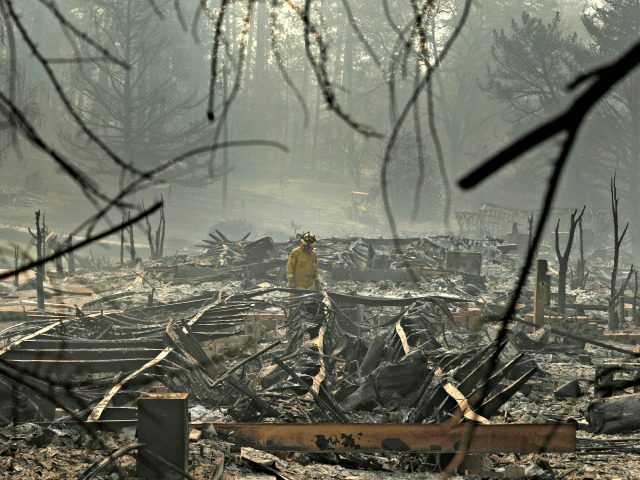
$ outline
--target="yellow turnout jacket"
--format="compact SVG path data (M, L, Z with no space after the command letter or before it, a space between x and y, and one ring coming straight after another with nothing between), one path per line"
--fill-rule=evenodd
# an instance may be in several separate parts
M287 265L287 273L288 283L293 285L295 288L306 289L315 289L315 282L318 276L317 254L314 250L306 251L300 246L292 250L289 257Z

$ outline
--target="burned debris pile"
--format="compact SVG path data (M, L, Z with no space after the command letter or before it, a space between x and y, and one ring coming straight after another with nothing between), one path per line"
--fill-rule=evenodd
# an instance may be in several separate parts
M504 332L500 318L517 274L518 254L495 239L469 240L447 236L407 239L326 239L317 251L324 291L284 288L287 255L296 242L276 243L271 238L230 240L220 231L202 242L202 254L159 258L129 265L82 269L61 279L49 275L45 311L28 309L34 292L9 288L2 311L11 322L0 335L4 346L0 352L0 419L7 428L34 428L43 439L18 442L24 454L31 448L85 448L85 436L102 439L104 455L112 454L114 442L130 442L141 421L139 407L150 399L183 402L191 443L191 472L202 471L203 462L240 475L263 467L264 450L277 452L295 475L281 478L305 478L304 463L324 468L337 464L362 471L429 472L446 468L460 449L466 427L473 426L479 435L499 435L501 440L470 444L463 462L454 463L458 471L492 476L505 471L551 476L568 465L557 452L589 452L609 445L603 435L640 429L635 413L640 406L635 389L640 371L631 347L610 341L598 305L570 301L565 315L554 312L549 267L521 298L517 314ZM97 470L132 474L136 462L123 461ZM99 455L73 467L85 473L97 468ZM511 427L509 432L491 434L494 428ZM401 428L394 437L384 430ZM301 431L278 430L288 425ZM541 457L550 460L540 468Z

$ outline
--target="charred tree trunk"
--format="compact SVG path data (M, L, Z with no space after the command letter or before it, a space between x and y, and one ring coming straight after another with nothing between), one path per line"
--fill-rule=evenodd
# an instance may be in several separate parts
M640 427L640 393L635 393L597 399L591 402L588 409L587 418L590 424L596 433L604 433L608 434L638 430Z
M542 327L544 323L544 308L547 302L548 297L547 293L547 289L549 282L549 276L547 272L548 265L546 260L542 259L538 259L537 263L535 288L534 295L534 321L537 327Z
M62 256L58 256L54 259L56 270L56 278L64 278L64 272L63 261ZM61 251L62 247L61 243L56 239L58 238L54 238L50 240L50 246L54 253ZM46 238L45 243L46 245Z
M120 232L120 267L124 266L124 254L125 232L125 228L122 228ZM122 221L123 225L125 222L125 218L123 215Z
M629 108L631 131L632 133L629 138L630 146L628 167L630 175L629 178L629 186L632 204L634 210L632 214L637 216L640 206L640 185L637 184L640 180L640 172L637 167L640 160L640 135L637 134L640 130L640 101L637 91L633 96L634 100L629 99L631 104L635 103L635 107ZM632 251L634 262L640 257L640 225L633 224L631 233L632 239ZM636 86L640 83L635 82Z
M166 221L164 213L164 201L160 211L160 223L158 229L156 233L157 251L158 251L159 258L162 258L164 253L164 245L166 229ZM163 200L162 195L161 196L161 200Z
M136 261L136 253L134 239L134 234L133 225L129 225L128 230L129 234L130 250L130 261L132 265L134 265ZM129 221L131 219L130 212L128 213L128 217Z
M587 275L586 268L586 260L584 256L584 250L583 229L582 218L580 218L578 224L580 239L580 257L576 264L576 276L574 284L574 287L584 289L586 286Z
M14 270L16 271L18 270L19 254L19 247L16 245L14 248ZM14 286L17 287L19 286L19 275L17 272L14 276ZM637 287L637 277L636 279L636 289Z
M634 275L635 284L634 282L634 294L632 308L632 324L635 326L639 326L640 324L638 317L637 307L638 291L638 272L635 270Z
M164 212L164 206L162 203L160 210L160 217L157 229L156 228L155 235L152 232L152 228L148 217L145 217L146 225L146 232L151 254L150 258L153 259L162 258L163 254L165 234L165 228L166 224Z
M624 328L625 320L625 304L624 295L621 295L618 299L617 303L618 315L618 324L619 328Z
M74 251L70 251L67 255L68 269L68 271L70 275L74 275L76 271L75 260L75 256ZM67 241L67 247L71 247L73 243L73 235L69 234Z
M44 257L44 238L46 234L46 229L44 219L44 214L42 217L42 223L40 218L41 214L39 210L35 212L36 226L36 234L33 235L36 241L36 257L38 264L36 268L36 283L37 307L40 311L45 309L44 294L44 279L45 271L44 264L42 261Z
M154 246L154 244L152 236L152 228L149 220L148 217L145 217L146 230L147 238L150 250L150 258L152 259L156 258L156 254ZM144 209L144 205L143 203L143 207Z
M559 234L560 218L558 220L555 231L555 248L559 265L558 288L558 310L560 314L564 314L566 310L566 280L570 256L571 251L574 239L575 231L578 224L581 220L585 210L586 205L582 210L578 216L576 209L571 213L569 234L566 247L563 254L560 250Z
M56 271L56 277L59 278L64 278L64 269L62 259L62 257L58 257L55 259Z
M613 266L610 287L609 312L609 318L608 327L610 331L617 330L619 326L619 320L617 310L617 300L624 292L627 286L629 279L633 272L633 264L631 267L628 275L618 291L616 286L619 264L620 247L630 224L627 222L622 232L619 231L619 206L618 208L619 199L617 195L616 179L614 175L611 179L610 187L612 212L614 231L614 251Z
M223 157L223 167L222 190L223 218L227 219L229 215L228 181L229 173L229 149L224 148L222 153ZM228 99L228 86L229 78L228 69L225 63L223 70L223 98ZM224 119L223 132L223 142L228 143L228 130L229 118ZM227 14L226 19L227 25L229 21L229 17Z

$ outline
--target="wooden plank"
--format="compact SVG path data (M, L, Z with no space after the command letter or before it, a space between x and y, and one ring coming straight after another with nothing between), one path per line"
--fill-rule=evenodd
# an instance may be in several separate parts
M70 322L73 319L64 320L56 321L32 333L23 336L13 341L9 344L1 349L0 350L0 356L4 355L8 351L14 348L19 345L24 341L33 339L55 328L56 327L64 325Z
M261 322L281 321L283 322L287 320L287 316L283 313L267 312L257 312L253 311L255 312L248 313L246 317L247 320Z
M411 351L410 345L408 343L407 337L401 324L401 320L396 323L395 328L396 332L398 335L400 339L405 355L409 355Z
M469 420L478 422L484 424L491 424L491 422L487 419L481 415L477 414L471 407L467 399L454 385L449 382L447 382L443 387L447 394L453 398L456 402L460 410L465 418Z
M325 355L324 350L324 337L326 329L324 324L319 330L318 338L315 340L319 353L319 363L320 367L318 372L313 378L311 389L317 394L319 394L320 388L326 376L325 362L324 359Z
M156 340L142 339L95 340L85 340L69 337L68 340L62 339L39 338L21 341L20 349L60 350L65 349L69 350L98 349L110 349L115 347L125 349L137 349L141 350L148 349L162 350L165 346L163 341L160 337Z
M116 359L92 360L63 360L39 359L29 359L7 360L6 364L10 366L22 374L27 374L40 378L52 380L71 379L77 376L81 376L99 373L104 374L109 373L113 374L121 372L133 371L148 362L148 358Z
M326 332L326 324L323 324L319 330L318 336L315 342L318 348L320 369L313 379L311 388L316 394L320 394L320 389L326 376L326 366L325 357L327 354L324 350L324 336ZM331 311L331 302L326 293L323 293L323 299L322 301L326 308L327 316Z
M640 332L610 332L602 334L602 340L609 340L624 343L635 344L640 343Z
M173 351L173 347L167 347L153 359L149 361L139 368L125 377L125 378L112 387L109 391L100 401L92 411L88 418L89 421L96 421L100 420L101 414L115 395L122 389L125 384L146 370L158 364Z
M218 433L232 435L231 440L241 447L251 447L267 451L306 452L314 453L331 452L343 453L354 452L385 452L392 451L411 452L454 453L462 451L471 454L494 453L511 453L574 452L576 447L576 424L501 424L483 425L461 424L243 424L212 423ZM468 449L463 447L468 439Z
M223 300L221 291L220 293L219 291L217 297L214 301L213 299L211 304L205 305L189 320L188 325L190 327L192 327L200 321L202 317L206 315L209 311L215 309Z
M625 349L596 340L577 335L565 330L553 327L549 328L551 333L598 346L610 350L619 352L632 357L639 357L640 353ZM516 316L513 320L516 322L527 326L536 328L538 326L531 322L521 319Z
M154 349L150 349L142 348L138 349L128 348L100 348L80 349L70 348L48 349L31 349L19 348L7 352L4 357L9 362L18 360L29 361L91 361L99 360L106 361L135 360L143 359L147 360L155 357L161 352L162 348Z

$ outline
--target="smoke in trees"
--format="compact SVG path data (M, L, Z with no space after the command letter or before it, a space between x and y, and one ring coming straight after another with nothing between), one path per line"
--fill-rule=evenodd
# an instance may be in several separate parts
M204 144L206 132L203 110L203 95L192 89L188 78L191 65L185 62L185 53L192 43L191 38L179 31L177 23L168 19L160 19L148 2L132 0L114 2L87 3L76 10L76 15L87 28L87 32L129 66L129 68L99 59L83 63L75 67L73 72L75 104L87 125L99 134L112 149L126 161L144 170L158 166L161 159L172 158L192 145ZM68 148L75 158L80 158L95 171L105 171L105 165L97 148L87 148L85 136L79 134L65 137ZM174 178L189 173L174 169L163 174L165 178ZM85 45L80 51L86 58L91 55L90 46ZM169 2L160 2L159 7L166 7Z

